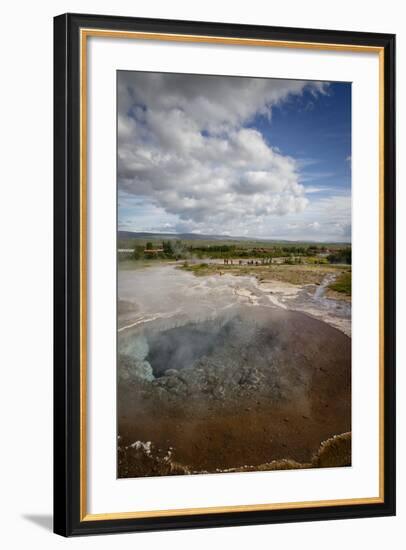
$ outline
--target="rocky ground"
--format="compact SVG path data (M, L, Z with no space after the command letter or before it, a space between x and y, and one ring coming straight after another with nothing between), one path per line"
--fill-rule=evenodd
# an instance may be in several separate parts
M118 399L118 476L125 477L297 467L318 467L350 464L350 435L322 447L321 443L351 430L351 340L346 335L325 323L304 314L283 309L238 303L214 319L195 322L185 319L176 326L156 323L131 329L120 335Z

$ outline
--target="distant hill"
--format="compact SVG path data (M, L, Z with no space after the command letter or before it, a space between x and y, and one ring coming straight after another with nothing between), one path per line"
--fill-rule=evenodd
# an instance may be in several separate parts
M214 241L230 241L265 242L269 242L281 244L292 244L296 243L307 244L324 245L328 244L332 245L351 246L351 243L345 242L328 242L306 241L295 240L295 241L276 239L272 239L249 237L222 235L210 235L191 233L180 233L182 234L166 233L138 232L124 231L118 231L118 239L122 241L136 239L163 239L168 240L175 239L187 241L197 240Z
M188 240L233 240L237 241L246 240L258 240L260 239L255 239L243 237L233 237L225 235L207 235L191 233L174 234L172 233L161 233L139 232L122 231L118 231L118 239L127 240L140 238L143 239L149 238L152 239L164 239L171 240L169 239Z

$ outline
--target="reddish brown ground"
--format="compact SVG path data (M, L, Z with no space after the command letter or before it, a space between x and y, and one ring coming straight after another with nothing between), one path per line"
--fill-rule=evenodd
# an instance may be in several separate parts
M136 441L150 442L164 454L172 446L174 460L194 472L203 470L211 472L248 465L258 465L280 459L289 459L301 462L309 462L318 450L321 442L334 435L351 431L351 340L343 334L323 323L300 314L299 321L297 314L291 316L291 321L302 325L305 319L306 328L297 334L294 347L301 350L307 345L303 367L311 374L307 394L301 398L287 402L252 396L241 401L228 403L220 400L208 401L200 397L173 402L155 399L135 399L130 390L119 392L118 428L121 449ZM148 472L148 466L137 464L137 457L130 454L126 457L125 466L118 471L119 477L133 477L141 475L159 475L160 471Z

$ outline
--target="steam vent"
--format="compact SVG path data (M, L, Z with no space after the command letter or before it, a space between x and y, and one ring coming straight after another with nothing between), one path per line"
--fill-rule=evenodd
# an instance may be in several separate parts
M319 303L319 317L308 314L323 297L319 287L304 286L293 295L261 284L252 277L215 276L197 277L174 266L159 266L135 271L123 271L120 276L118 351L118 477L130 477L296 468L347 466L351 464L351 341L341 323L348 313L345 305L339 306L332 300ZM131 299L134 287L138 289L138 302Z

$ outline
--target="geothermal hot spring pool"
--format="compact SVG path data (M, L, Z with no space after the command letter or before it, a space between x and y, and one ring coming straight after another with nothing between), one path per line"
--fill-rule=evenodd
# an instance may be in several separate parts
M345 456L324 456L320 451L321 443L351 431L351 339L341 331L301 311L293 311L284 303L279 303L251 277L216 276L198 277L169 265L119 272L118 335L118 477L125 477L340 465L349 465L348 438L344 437L346 448ZM291 298L297 305L313 294L307 289L305 293ZM332 304L321 304L319 291L311 305L331 308Z

